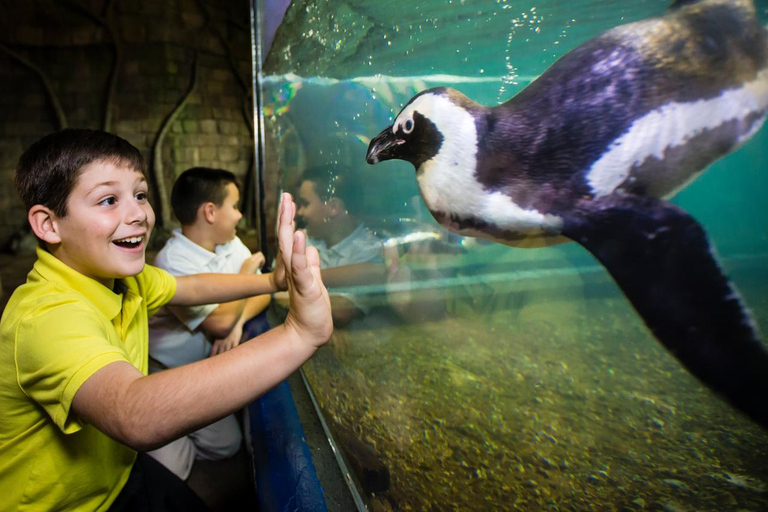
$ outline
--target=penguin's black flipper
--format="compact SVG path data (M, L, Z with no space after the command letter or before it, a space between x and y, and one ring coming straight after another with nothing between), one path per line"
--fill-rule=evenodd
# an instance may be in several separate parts
M722 273L703 228L689 215L678 207L657 199L630 195L615 195L584 203L565 217L563 234L585 247L605 266L657 339L673 353L689 371L762 426L768 429L768 352L762 344L751 317L734 288Z

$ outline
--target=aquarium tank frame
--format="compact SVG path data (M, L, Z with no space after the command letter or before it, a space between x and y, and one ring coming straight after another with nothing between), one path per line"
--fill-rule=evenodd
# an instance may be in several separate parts
M327 425L305 376L301 370L248 406L248 413L252 447L254 472L260 509L266 512L279 512L290 506L300 506L301 510L317 512L347 512L353 507L359 512L367 512L365 505ZM264 122L262 92L262 66L265 42L263 32L265 11L264 0L250 0L251 55L252 59L255 177L254 181L259 244L269 263L277 252L277 247L270 247L267 223L268 218L264 196Z
M343 455L343 440L334 434L339 418L352 417L352 433L388 458L393 471L412 476L446 469L441 486L458 485L441 494L517 510L579 510L595 502L637 511L653 509L684 510L687 505L755 509L767 506L768 474L757 462L768 450L765 435L692 378L651 336L603 268L577 245L525 251L454 236L438 229L417 196L412 166L377 168L366 175L376 180L371 187L400 207L388 217L377 210L369 218L416 276L407 286L351 286L333 291L375 297L406 294L419 306L440 295L449 318L431 314L386 337L368 326L339 332L332 349L325 347L289 381L325 493L344 491L347 510L417 510L411 503L402 508L384 492L365 490ZM274 257L274 204L282 187L296 192L287 168L300 167L332 151L280 120L313 103L323 107L321 116L334 117L340 105L349 107L351 129L335 116L345 147L332 156L343 162L353 144L358 151L378 132L359 120L372 111L380 130L417 90L444 83L459 84L484 105L497 104L523 89L561 55L603 29L663 13L669 0L626 1L609 9L596 9L592 0L576 0L573 5L579 16L552 7L558 2L519 2L499 0L481 9L476 1L425 1L412 5L424 15L418 25L414 13L398 11L406 21L401 27L366 22L382 12L370 1L360 1L358 17L350 13L350 2L339 2L344 11L324 28L344 32L363 23L367 35L354 40L360 49L371 49L366 63L345 49L338 58L347 66L331 77L312 71L333 65L334 49L344 47L315 32L311 37L322 57L311 63L283 32L281 53L270 61L275 73L265 75L263 67L288 0L251 0L257 202L260 243ZM721 161L673 200L699 219L721 250L723 266L756 311L758 324L766 325L768 303L760 298L768 283L768 222L758 200L768 181L755 170L768 167L768 127L764 127L745 148ZM425 39L424 52L447 52L456 59L453 68L419 76L415 62L421 48L403 45L404 32ZM501 37L502 58L492 66L473 61L474 52L486 57L493 48L478 48L460 41L470 28L483 42ZM297 42L307 20L329 20L310 9L291 18ZM433 382L437 392L406 394L421 381ZM486 493L483 482L492 483L486 500L515 498L513 502L478 501L471 492ZM383 439L370 426L387 420L392 439ZM387 353L384 346L400 337L405 338L402 352ZM456 411L433 411L426 406L439 402L455 405ZM479 352L478 361L462 350L465 341ZM409 464L407 451L419 449L418 463ZM434 501L439 510L453 510L454 503ZM510 321L493 314L501 309L513 311ZM768 21L768 5L759 4L762 23ZM419 494L424 487L403 487L403 494ZM504 25L487 13L511 15ZM486 22L495 28L507 26L508 35L484 28ZM467 10L441 19L448 7ZM303 66L306 76L292 75L292 65ZM426 246L438 249L429 255L412 249ZM471 401L485 393L488 403L479 406ZM354 356L363 362L357 367L344 366ZM412 370L409 366L426 361L435 365ZM369 369L395 374L369 376ZM277 14L267 21L269 7Z

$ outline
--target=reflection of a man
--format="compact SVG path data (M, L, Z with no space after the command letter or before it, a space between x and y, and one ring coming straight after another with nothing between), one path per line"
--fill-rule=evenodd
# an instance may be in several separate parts
M431 281L442 274L439 263L452 255L442 250L434 251L439 234L423 220L411 219L405 224L398 222L395 227L401 234L384 239L365 224L363 219L369 211L371 189L362 184L359 174L339 165L312 167L302 174L295 192L298 220L307 233L309 244L317 248L320 255L323 280L330 292L335 327L351 327L353 320L365 318L365 326L388 325L394 320L387 314L392 311L403 321L418 322L442 317L445 313L444 289L430 286ZM275 296L277 303L287 306L282 294Z
M366 227L357 215L362 189L353 185L354 178L350 171L340 166L322 166L308 169L302 176L297 195L298 217L306 229L309 244L314 246L319 250L324 283L331 289L381 283L386 281L386 271L383 240ZM354 295L333 293L331 297L334 322L336 326L343 326L368 311Z

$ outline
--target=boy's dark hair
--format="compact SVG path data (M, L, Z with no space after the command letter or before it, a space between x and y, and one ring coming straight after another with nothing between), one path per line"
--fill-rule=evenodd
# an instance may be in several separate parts
M201 167L194 167L185 171L178 177L173 186L171 196L171 203L173 211L181 225L190 225L195 222L198 209L204 203L211 202L218 206L222 205L227 195L226 186L232 182L240 189L236 176L231 172L221 169Z
M84 167L96 161L105 161L117 165L130 167L143 174L146 170L146 164L139 150L125 140L113 134L99 130L81 129L65 129L46 136L34 143L20 157L14 177L15 185L28 212L32 206L39 204L51 209L58 217L66 217L68 199L77 182Z
M342 165L324 165L307 169L302 174L300 183L304 181L309 181L313 183L315 192L321 200L325 202L333 198L337 198L343 201L345 208L354 215L358 213L358 208L361 203L360 197L362 192L356 186L357 181L350 168Z

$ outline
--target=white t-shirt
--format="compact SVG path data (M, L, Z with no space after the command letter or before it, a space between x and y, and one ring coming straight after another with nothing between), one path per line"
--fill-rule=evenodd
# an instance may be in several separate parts
M324 240L307 238L308 245L315 247L319 252L321 268L330 268L361 263L380 263L384 261L383 252L383 240L372 232L361 223L353 232L332 247L328 247ZM366 296L354 293L344 293L332 292L336 295L345 297L352 302L362 311L367 314L370 310L370 306L366 304Z
M383 240L375 235L367 228L363 224L359 224L355 230L342 240L329 248L324 240L308 237L307 244L319 249L321 268L330 268L359 263L372 262L383 262Z
M149 322L149 356L168 367L176 367L203 359L210 355L211 344L205 333L198 327L220 304L209 304L195 307L164 306ZM244 261L251 256L251 252L238 237L227 243L216 246L214 254L195 243L183 235L180 229L175 229L172 236L157 255L153 264L176 276L204 273L238 273Z

